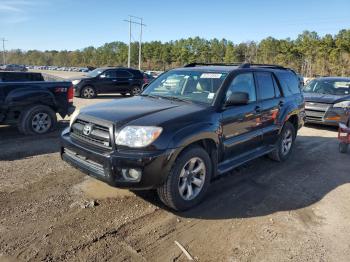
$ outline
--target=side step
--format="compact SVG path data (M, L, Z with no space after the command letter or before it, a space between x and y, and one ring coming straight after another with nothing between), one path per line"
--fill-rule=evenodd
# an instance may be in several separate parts
M235 168L241 165L254 159L258 158L271 152L276 148L272 146L263 146L265 147L260 147L251 151L248 152L242 156L241 156L226 160L223 162L219 163L218 167L218 171L217 173L218 175L222 175Z

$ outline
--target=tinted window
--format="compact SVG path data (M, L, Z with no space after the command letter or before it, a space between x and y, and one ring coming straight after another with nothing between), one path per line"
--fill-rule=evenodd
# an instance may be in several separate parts
M281 93L278 85L274 76L272 76L273 82L275 89L275 96L277 97L281 97Z
M300 92L299 84L299 80L297 76L294 73L286 71L287 72L276 72L277 77L281 85L284 95L286 96L294 94L299 94Z
M106 78L116 78L116 72L112 70L108 70L110 71L106 71L104 74Z
M117 71L116 72L116 76L120 78L129 78L133 76L128 72L124 70L119 70Z
M257 72L256 75L260 93L261 100L263 100L270 99L275 97L275 89L271 73L263 72Z
M253 102L256 101L256 93L254 81L253 73L244 73L236 76L230 85L226 94L226 100L229 98L232 93L237 92L245 92L249 94L249 102Z

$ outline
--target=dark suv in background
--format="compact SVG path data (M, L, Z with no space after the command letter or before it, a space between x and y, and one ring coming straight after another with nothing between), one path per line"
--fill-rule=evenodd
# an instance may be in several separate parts
M171 70L154 79L139 96L102 103L86 107L72 116L70 127L63 131L61 139L61 155L64 160L88 174L106 182L112 186L135 189L157 189L160 199L167 205L176 210L183 210L194 206L203 199L211 180L248 161L267 154L276 161L285 161L292 151L297 132L304 122L304 99L300 89L300 83L297 75L290 69L273 65L235 64L226 65L208 64L191 64L184 67Z
M140 93L142 89L142 85L144 84L144 77L142 72L138 70L130 68L125 68L119 67L115 68L111 67L105 68L98 68L90 72L85 76L78 78L71 79L75 91L75 95L84 98L92 98L96 97L99 93L119 93L123 95L129 94L132 95L136 95Z

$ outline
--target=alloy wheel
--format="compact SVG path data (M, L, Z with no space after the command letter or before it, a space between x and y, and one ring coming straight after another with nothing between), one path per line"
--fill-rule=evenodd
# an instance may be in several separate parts
M290 129L286 129L283 135L281 146L281 151L284 156L288 154L291 149L293 141L293 135L291 130Z
M188 201L193 199L197 197L201 191L203 187L206 176L206 167L203 160L197 157L193 157L184 166L181 171L178 184L178 187L180 195L183 199Z
M95 93L94 89L90 87L86 87L88 88L84 88L83 92L83 96L86 98L90 98L94 97Z
M50 116L46 113L42 112L35 114L33 118L32 117L32 121L31 125L34 132L39 133L39 134L47 132L51 127L51 120Z

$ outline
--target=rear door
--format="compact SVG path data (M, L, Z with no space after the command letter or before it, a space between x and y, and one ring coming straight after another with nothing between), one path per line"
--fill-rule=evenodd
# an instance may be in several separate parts
M281 91L272 72L256 72L255 75L257 81L258 87L258 100L260 101L261 111L260 126L261 124L263 135L263 141L264 145L272 145L277 141L279 129L278 122L278 117L281 110L284 105L284 100L281 95Z
M260 108L257 99L256 87L255 84L253 72L248 72L246 73L241 73L235 76L228 89L226 95L226 99L234 92L247 92L249 95L249 105L232 106L225 108L222 114L222 120L221 122L223 130L224 158L227 160L242 156L262 145L262 138L260 129L260 125L258 121L260 118Z

